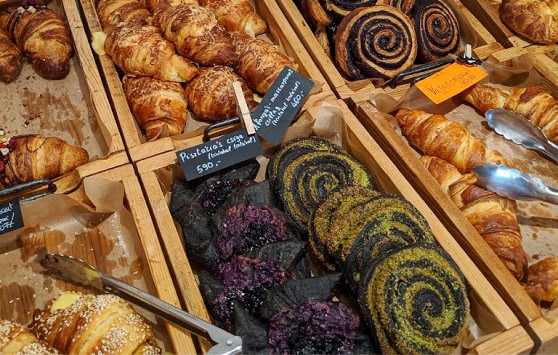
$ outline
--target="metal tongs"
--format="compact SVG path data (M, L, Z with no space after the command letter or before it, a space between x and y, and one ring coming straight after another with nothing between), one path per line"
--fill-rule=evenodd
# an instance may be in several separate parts
M115 294L130 302L147 310L185 329L210 341L214 344L206 354L221 354L230 355L242 353L242 339L218 327L157 298L139 289L129 285L113 277L103 273L81 260L68 255L42 253L39 257L39 262L50 274L73 282L93 287L106 292Z

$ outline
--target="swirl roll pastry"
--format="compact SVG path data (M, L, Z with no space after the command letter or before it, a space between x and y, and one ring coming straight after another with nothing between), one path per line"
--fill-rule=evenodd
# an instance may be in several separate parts
M20 73L23 66L23 54L5 31L0 28L0 81L8 83L14 81Z
M386 80L410 68L413 64L417 56L417 40L413 22L400 10L391 6L383 5L376 5L355 9L341 21L335 35L335 60L338 67L344 75L353 80L372 78Z
M455 350L460 342L462 334L469 321L469 312L470 308L465 280L460 270L448 254L436 244L417 242L376 259L368 269L361 282L358 301L365 320L374 331L382 354L448 354Z
M264 19L259 16L255 11L254 7L251 0L200 0L199 4L206 7L215 12L216 15L222 25L229 31L236 31L245 33L253 37L263 34L267 31L267 25Z
M424 63L437 60L451 54L456 53L459 48L460 38L460 27L456 15L450 6L443 0L423 0L417 2L411 16L414 20L415 28L418 44L418 50L417 59Z
M344 17L354 10L361 7L367 7L372 6L377 4L377 0L355 0L351 1L341 0L325 0L325 7L331 15L335 20L340 21Z

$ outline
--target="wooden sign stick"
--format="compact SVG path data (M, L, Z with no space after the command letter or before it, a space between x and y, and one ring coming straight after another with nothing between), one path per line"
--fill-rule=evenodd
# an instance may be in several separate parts
M252 135L256 133L256 131L251 117L250 112L245 99L240 82L236 81L233 82L233 86L237 104L237 112L241 120L249 135Z

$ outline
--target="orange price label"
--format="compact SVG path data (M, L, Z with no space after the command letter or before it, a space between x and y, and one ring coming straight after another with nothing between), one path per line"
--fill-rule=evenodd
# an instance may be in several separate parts
M478 66L474 65L468 65L457 62L454 62L445 68L434 74L416 83L417 88L427 96L434 103L438 104L458 94L486 77L487 73Z

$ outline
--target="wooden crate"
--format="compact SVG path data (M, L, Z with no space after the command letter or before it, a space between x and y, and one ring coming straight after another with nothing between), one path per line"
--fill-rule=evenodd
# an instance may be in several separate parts
M84 218L97 218L87 216L105 211L117 211L119 218L108 217L104 228L92 235L90 242L65 240L59 246L53 246L54 240L44 244L61 251L68 250L75 256L96 265L100 270L108 273L112 271L120 274L112 274L177 307L182 307L162 249L143 193L142 187L131 164L127 164L86 177L77 189L67 194L71 199L91 208L93 213L85 214ZM179 354L196 353L196 344L189 332L157 317L138 307L137 311L152 320L159 341L166 351ZM43 282L33 282L33 277L37 276L40 266L29 265L29 260L21 260L21 265L6 264L5 259L9 253L4 250L0 260L0 266L13 269L28 267L31 273L25 290L34 289L33 298L37 301L31 302L29 311L31 315L35 306L40 308L39 300L46 297L44 293L55 283L47 280ZM3 300L1 304L5 306L9 302L16 302L10 297L15 295L8 290L14 286L7 283L7 279L3 278L1 290ZM94 290L61 281L55 282L61 289L89 293ZM56 230L60 223L50 227L51 220L44 221L40 230ZM117 261L112 260L114 250L130 250L118 257ZM16 232L26 233L26 229L33 229L37 226L27 225ZM79 226L84 230L91 227L84 219ZM92 194L90 189L99 189L102 193ZM81 213L77 207L72 207L76 214ZM110 257L102 257L105 250ZM9 310L0 308L3 314ZM70 224L71 219L61 223ZM110 188L103 189L106 185L110 183ZM8 291L8 299L4 297ZM81 220L76 216L76 222Z
M316 104L333 95L325 79L285 18L276 3L270 0L255 1L257 13L268 23L268 32L262 36L275 44L297 64L297 71L308 78L312 79L316 84L303 107L303 110ZM120 126L125 144L128 149L133 149L147 142L145 137L138 125L128 105L122 88L120 72L108 55L100 56L96 55L103 78ZM85 17L85 22L89 36L93 33L102 31L96 12L94 0L80 0L79 2ZM186 134L208 124L197 122L190 118L185 129Z
M390 193L401 194L417 207L426 217L438 241L453 257L464 273L470 285L471 298L474 309L482 309L483 315L489 315L491 331L485 338L479 339L467 352L480 354L501 353L529 353L533 347L533 341L512 311L505 303L496 290L482 274L434 213L403 176L398 169L352 113L343 101L336 101L333 105L343 123L342 137L350 153L362 162L371 172L380 190ZM210 318L198 291L194 272L191 268L184 250L180 227L176 223L171 216L168 205L171 185L174 178L180 172L175 151L169 151L164 153L144 159L135 163L149 205L159 232L163 247L168 255L169 265L179 284L178 289L189 311L205 319ZM320 113L321 107L312 107L304 113L316 118ZM190 146L197 144L193 139Z
M316 39L312 32L311 28L297 7L294 1L288 0L278 0L277 2L290 23L327 80L330 86L339 98L346 99L366 96L375 86L374 82L368 79L360 80L347 80L336 67L331 58L324 52L323 48ZM473 15L459 0L453 0L455 8L459 10L466 22L465 31L471 35L475 36L477 43L470 43L473 47L473 53L475 57L483 59L490 53L503 48L496 40ZM401 85L394 89L395 95L408 87L408 85ZM388 88L389 91L393 90Z

